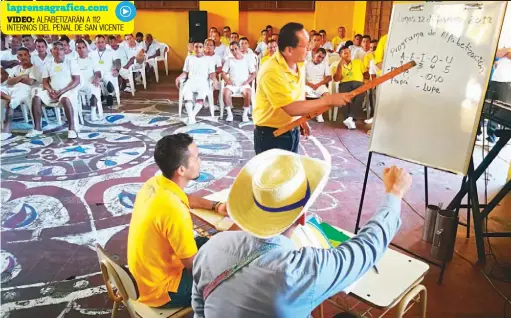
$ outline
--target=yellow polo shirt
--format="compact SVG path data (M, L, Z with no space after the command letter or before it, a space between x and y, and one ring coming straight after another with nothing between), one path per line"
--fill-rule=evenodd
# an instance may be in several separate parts
M370 63L370 61L375 59L374 54L374 52L368 52L364 57L363 63L365 71L365 72L369 71Z
M253 113L253 120L255 125L275 128L279 128L299 118L290 116L281 108L293 102L301 100L305 100L305 68L304 63L298 63L298 73L291 70L283 57L278 50L273 56L264 63L258 73L256 95L256 101Z
M331 42L333 46L333 47L334 52L341 43L346 41L346 38L342 38L337 35L337 36L334 37L331 41Z
M354 81L364 82L364 79L363 74L365 71L364 66L362 61L358 59L354 60L350 60L352 61L347 65L344 65L342 69L342 74L341 83L345 82ZM336 62L335 70L336 72L340 64L340 60L339 62Z
M221 43L225 45L227 47L229 47L230 43L230 39L227 38L223 36L220 39Z
M140 295L139 301L153 307L159 307L170 301L169 292L177 292L184 266L180 260L194 256L197 252L197 246L194 239L193 224L189 210L189 204L187 196L181 188L171 180L160 175L151 178L143 186L137 195L129 228L127 253L129 270L133 275L137 283Z
M377 47L375 51L375 63L377 64L383 62L383 60L386 48L388 34L383 36L382 36L378 42Z
M267 55L266 55L262 57L260 64L261 66L268 60L273 56Z

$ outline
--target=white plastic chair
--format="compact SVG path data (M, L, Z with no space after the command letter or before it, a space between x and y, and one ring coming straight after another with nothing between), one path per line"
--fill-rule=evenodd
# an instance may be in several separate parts
M134 73L141 73L144 89L147 89L147 84L146 73L145 68L146 70L146 61L145 61L141 64L141 68L135 70L135 66L140 64L136 63L132 64L129 69L130 75L128 80L129 80L132 96L135 96L135 91L136 91L134 78Z
M159 61L163 61L165 66L166 74L168 77L168 60L169 46L165 43L159 43L160 45L160 56L150 59L147 60L148 63L153 66L155 74L156 82L159 82L159 76L158 63Z
M223 118L224 108L225 107L223 97L223 90L225 86L225 81L222 79L220 82L219 102L220 104L220 118ZM252 108L254 107L255 103L255 78L251 83L251 100L249 108L249 114L253 113L252 112ZM240 92L239 94L232 94L233 99L234 98L243 98L243 96Z
M29 123L29 120L28 115L30 112L31 105L27 105L26 103L22 102L22 104L20 106L24 120L27 123ZM6 109L7 104L7 100L1 100L0 120L0 128L3 129L5 117L4 112L5 107Z
M155 318L172 317L176 318L183 317L192 312L192 308L176 308L166 309L150 307L138 301L139 295L138 287L134 278L128 269L114 261L104 250L99 244L96 244L96 251L98 256L100 267L107 291L109 297L114 303L112 311L112 317L116 316L120 303L124 304L130 316L134 318Z
M83 112L83 106L87 105L92 106L94 105L89 105L90 101L85 93L79 91L78 98L79 106L80 108L80 112L84 113ZM101 100L97 100L95 107L96 106L97 107L99 116L101 119L103 116L103 108ZM117 84L117 90L119 89Z
M209 105L211 117L213 118L214 116L214 97L213 93L214 89L211 81L209 81L210 86L210 90L204 102L204 106ZM183 94L183 90L186 79L181 79L179 89L178 112L178 116L181 117L183 105L184 98Z
M329 53L328 56L328 63L329 67L331 65L335 62L339 61L340 59L340 57L338 53Z
M330 73L332 74L332 81L330 81L328 86L330 94L334 94L338 92L338 86L339 82L333 81L333 77L337 68L338 63L337 62L333 62L333 63L329 65L330 69ZM337 120L338 110L339 107L331 107L328 111L328 115L329 121L333 121L335 122Z

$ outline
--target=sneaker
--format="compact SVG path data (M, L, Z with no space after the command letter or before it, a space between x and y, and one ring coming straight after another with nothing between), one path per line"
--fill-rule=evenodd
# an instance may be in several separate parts
M124 92L128 93L132 93L132 91L130 87L128 85L124 90Z
M324 121L323 115L320 115L316 117L317 122L319 123L323 123Z
M353 121L352 117L349 117L343 121L344 125L349 129L352 129L351 122L353 122Z
M369 118L369 119L364 120L364 123L368 124L372 124L373 122L373 118Z
M229 111L227 114L227 116L226 121L231 122L233 121L233 116L232 112Z
M78 137L77 132L73 130L69 130L68 133L68 139L76 139Z
M12 134L10 133L5 132L1 132L0 140L2 141L6 140L12 136Z
M27 136L25 137L29 138L33 138L39 136L43 134L43 132L38 130L33 129L25 135Z
M482 135L481 134L476 136L476 141L481 141L482 139Z
M354 130L356 129L356 125L354 121L352 120L349 124L349 125L348 129L353 130Z
M242 122L249 122L250 120L248 116L248 115L249 114L244 112L242 118Z

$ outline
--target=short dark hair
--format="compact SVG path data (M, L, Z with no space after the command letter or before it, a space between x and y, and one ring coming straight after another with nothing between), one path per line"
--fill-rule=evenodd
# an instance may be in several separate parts
M26 51L29 55L30 53L30 52L27 48L23 47L20 47L17 51L17 52L24 51Z
M317 32L321 34L322 33L326 34L326 31L324 30L319 30L321 31Z
M203 45L205 44L201 41L197 39L194 39L192 42L193 44L198 43L203 44Z
M370 40L371 40L371 39L370 35L366 34L367 35L362 36L362 39L366 38Z
M87 48L87 42L86 44L85 40L81 39L80 40L76 40L75 43L75 48L79 43L80 45L80 43L85 45Z
M143 38L144 34L141 32L137 32L135 37L142 36Z
M63 42L63 41L67 43L68 45L70 42L70 40L68 36L64 35L60 38L59 42Z
M353 45L354 44L353 41L349 40L345 42L345 46L349 46L348 47Z
M268 40L268 44L275 42L278 42L273 39L269 39L271 40Z
M346 44L340 48L338 52L340 54L342 51L346 49L350 49L350 46Z
M240 46L238 42L237 41L233 41L231 42L230 42L229 46L234 45L236 45L239 49ZM241 39L240 40L241 42Z
M217 30L217 28L213 26L208 29L211 30L212 29Z
M116 37L112 35L109 35L108 38L108 40L116 40Z
M35 40L35 43L44 43L46 47L47 45L48 47L48 45L45 39L44 39L39 38Z
M160 139L156 144L154 152L154 160L165 178L171 179L177 169L181 166L188 166L189 151L188 148L193 142L193 138L189 135L184 133L177 133L179 134L167 135Z
M346 28L343 26L339 26L338 30L339 29L341 28L344 29Z
M204 43L204 47L209 41L213 42L213 45L216 44L214 42L215 41L210 38L206 38L208 39L205 39Z
M28 37L32 38L32 35L24 34L26 35L22 35L22 38Z
M361 34L357 34L353 37L355 38L358 37L362 37L362 35Z
M266 29L271 28L273 29L274 28L270 25L268 25L267 24Z
M228 29L230 32L231 30L232 29L228 26L224 26L223 29Z
M311 35L311 39L315 37L322 37L320 33L315 33Z
M267 32L267 29L263 29L262 31L261 29L261 35L263 32Z
M231 35L240 35L236 32L232 32Z
M243 41L241 40L246 40L248 43L249 41L247 37L243 37L239 39L239 42Z
M283 26L278 35L282 34L282 36L279 36L278 43L279 51L282 52L288 47L295 48L297 47L299 41L298 37L296 33L304 29L303 24L294 22L290 22Z
M97 35L96 35L95 39L101 38L105 39L105 37L103 35L99 34Z
M378 43L378 39L372 39L370 43Z
M316 53L320 52L324 54L325 56L327 54L325 49L323 48L319 48Z
M52 49L56 47L56 46L60 46L60 47L64 48L63 43L60 41L55 41L54 43L53 41L52 48Z

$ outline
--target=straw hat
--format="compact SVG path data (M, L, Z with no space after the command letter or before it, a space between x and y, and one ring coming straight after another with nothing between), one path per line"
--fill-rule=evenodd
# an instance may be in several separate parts
M308 210L326 184L331 168L330 164L324 161L278 149L273 149L264 152L251 159L238 175L233 184L227 202L227 208L229 216L241 229L259 238L268 238L278 235L287 229L304 213Z

